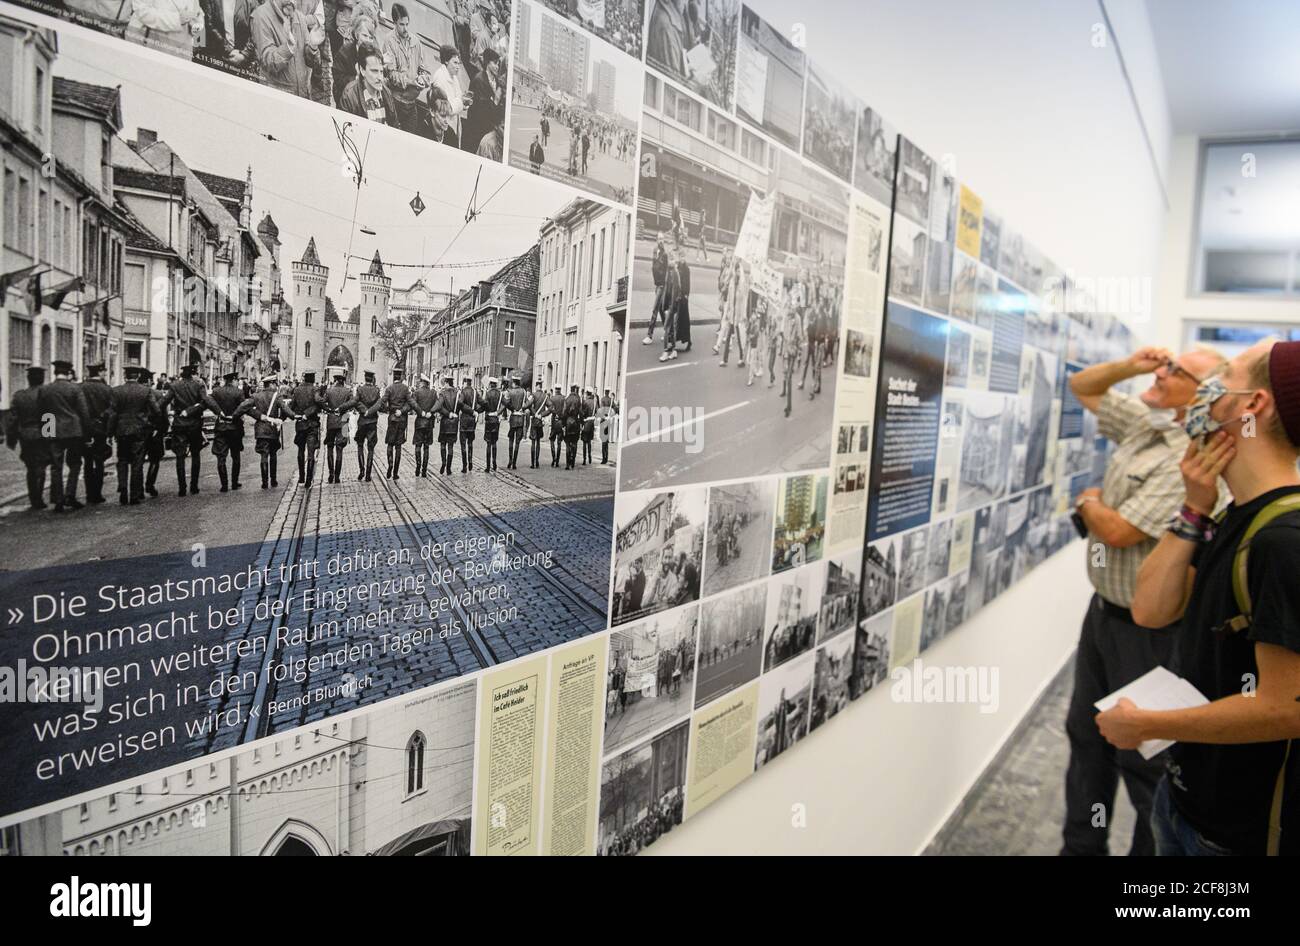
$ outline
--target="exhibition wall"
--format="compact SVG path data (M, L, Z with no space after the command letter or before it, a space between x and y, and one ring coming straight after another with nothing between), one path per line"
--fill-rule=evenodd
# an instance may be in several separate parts
M907 116L904 128L932 150L957 154L959 171L986 200L1001 207L1075 272L1149 280L1165 253L1165 204L1112 46L1092 48L1092 27L1102 19L1095 1L1037 5L1032 19L1016 3L942 3L943 16L932 16L933 5L869 3L871 32L844 30L834 12L808 4L799 11L817 55L887 115ZM917 853L924 850L1076 647L1079 625L1092 590L1083 577L1085 553L1080 543L1052 557L938 645L932 660L948 665L1001 667L1001 705L995 714L974 713L969 706L892 703L886 689L851 707L847 726L834 726L735 791L725 806L717 806L650 849L653 855L703 853L722 849L753 853ZM1158 154L1167 154L1169 123L1158 64L1143 3L1106 3L1124 55ZM1135 326L1151 343L1178 344L1176 331L1146 332ZM1105 188L1074 188L1062 183L1101 174ZM1175 190L1171 217L1184 210L1193 190ZM793 823L795 804L807 805L806 828ZM924 43L892 43L889 35L925 36ZM927 77L925 82L896 82L899 74ZM1169 298L1162 284L1152 293L1158 305ZM968 55L971 44L981 50L977 69ZM1191 244L1170 240L1170 252L1179 253Z
M413 84L410 101L319 87L308 70L287 90L253 89L229 49L217 77L153 51L131 50L62 22L41 20L77 82L126 77L136 119L170 127L267 109L274 134L245 121L225 142L279 206L333 207L319 250L312 223L280 224L293 304L266 333L290 346L275 368L292 375L329 363L389 378L398 363L464 384L474 404L495 376L615 392L628 425L612 436L618 471L582 468L562 489L519 474L512 488L386 483L337 506L328 485L265 504L272 527L265 541L210 549L226 574L314 557L328 565L311 587L355 609L347 571L379 570L413 608L429 582L453 586L441 635L412 629L372 651L321 650L274 613L212 651L222 685L212 690L198 660L178 668L176 699L203 704L184 746L161 747L150 769L133 729L110 750L138 758L119 774L87 773L40 742L82 741L80 722L5 724L21 778L6 790L5 820L48 851L177 850L181 821L241 851L555 853L720 850L919 851L1068 655L1088 591L1064 511L1100 458L1085 427L1067 427L1066 368L1127 352L1136 334L1080 291L1074 306L1042 288L1052 272L1073 284L1151 271L1161 213L1160 145L1149 147L1132 98L1159 102L1139 18L1131 18L1132 96L1093 4L1063 4L1025 24L1022 7L952 8L946 26L882 3L860 38L800 12L717 4L704 39L684 50L663 38L683 26L651 0L643 48L637 4L584 4L594 36L523 0L489 6L463 38L456 17L417 21L417 29L448 36L439 56L477 60L475 101L501 96L502 120L473 106L452 121L461 155L419 138L451 139L428 82ZM181 187L191 232L246 238L255 219L229 197L236 179L178 167L143 123L111 144L124 219L137 235L172 226L172 188ZM886 393L876 368L882 355L927 390L933 425L923 511L896 528L881 524ZM439 314L393 358L366 338L390 318L393 290L443 260L395 240L431 203L452 244L467 229L476 261L494 263L474 288L432 303L405 288L409 309ZM866 612L868 542L900 570L921 531L942 548L978 545L981 513L1001 523L1011 564L968 606L968 565L933 557L897 601L909 632L873 637L895 599ZM889 673L928 645L925 658L997 673L984 705L919 706L891 698ZM698 265L692 307L701 321L686 348L640 341L657 303L656 242L668 244L680 294L687 260ZM713 315L763 328L745 371L705 381ZM703 406L711 440L699 447L632 426L638 410L669 410L684 396ZM86 563L42 555L7 577L6 597L26 581L58 597ZM980 254L980 219L995 236L986 266L969 259L971 304L958 312L954 246ZM373 120L417 117L406 131L325 121L330 100L350 100ZM988 441L971 426L1003 414L1002 452L966 479L966 459ZM359 552L391 537L428 555L370 561ZM190 548L150 558L151 573L190 576ZM313 157L336 165L331 192L302 193ZM505 342L484 364L474 347L493 331L487 317L506 320ZM235 585L232 625L265 599ZM142 830L115 828L132 790ZM746 266L727 271L703 265L726 247ZM585 126L597 139L590 173L587 150L566 128ZM87 572L122 582L130 569L98 561ZM736 400L757 379L767 410ZM739 154L699 158L706 137ZM908 258L946 245L937 269ZM735 293L770 322L735 315ZM798 344L799 356L769 347L778 333ZM200 799L202 825L172 793ZM438 169L421 193L410 168ZM156 71L177 97L145 88ZM176 369L170 336L158 364ZM527 360L504 362L527 336ZM509 210L488 205L510 184ZM508 74L487 69L498 46ZM970 345L957 367L951 337ZM502 585L468 578L513 572ZM841 140L844 114L859 134Z

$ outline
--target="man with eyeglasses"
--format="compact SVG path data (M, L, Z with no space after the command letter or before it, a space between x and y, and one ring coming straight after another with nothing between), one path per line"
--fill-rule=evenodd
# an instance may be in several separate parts
M1138 629L1131 614L1138 571L1184 502L1184 486L1179 464L1190 440L1179 422L1195 396L1200 381L1221 369L1225 359L1209 349L1195 349L1176 357L1161 347L1142 348L1128 358L1087 367L1070 377L1070 391L1097 419L1098 431L1116 445L1100 487L1087 488L1076 498L1076 512L1087 530L1088 575L1095 592L1084 620L1076 658L1074 688L1065 728L1072 752L1066 778L1066 810L1062 855L1106 855L1118 781L1121 776L1138 816L1129 853L1151 855L1154 847L1150 826L1152 798L1163 769L1161 762L1144 760L1136 750L1119 751L1102 738L1095 723L1095 702L1167 660L1172 645L1173 629ZM1151 386L1138 397L1115 391L1115 387L1145 373L1154 375Z

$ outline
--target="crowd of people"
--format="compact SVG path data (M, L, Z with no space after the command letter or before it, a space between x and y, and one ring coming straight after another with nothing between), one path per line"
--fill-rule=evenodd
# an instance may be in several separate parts
M391 3L385 11L378 0L103 0L64 0L65 7L90 23L135 42L228 71L259 83L497 160L503 155L509 0L447 0L450 41L432 50L412 30L409 5L417 0Z
M474 442L482 425L484 473L496 472L503 427L508 451L507 469L516 469L524 440L530 441L530 469L540 469L542 439L550 440L551 466L568 470L594 463L593 441L601 439L601 464L609 464L609 448L619 409L611 393L572 385L566 396L558 385L547 392L539 381L530 393L516 377L503 387L495 377L478 386L468 377L458 389L450 377L437 392L426 374L412 389L399 368L385 389L376 386L373 372L365 372L362 384L350 385L340 370L329 385L318 384L314 371L286 380L266 374L256 385L231 371L211 390L197 375L198 365L185 365L174 379L139 366L126 366L122 385L108 386L102 365L88 366L86 380L77 382L71 362L55 361L51 381L42 367L28 368L28 388L15 393L4 424L7 446L19 450L25 467L30 508L65 512L85 507L77 495L84 474L86 504L104 503L105 462L115 454L119 503L130 506L158 496L157 478L168 450L173 454L179 496L199 493L202 449L209 446L216 461L221 493L241 489L241 460L250 419L263 490L279 486L278 454L285 446L285 427L290 425L297 456L299 485L312 486L323 421L329 484L341 482L345 448L351 438L356 446L357 480L372 480L379 413L386 415L387 478L399 479L403 447L413 427L417 477L429 477L429 453L436 434L441 454L440 474L451 475L459 443L462 474L474 471Z
M632 162L636 148L636 130L612 117L605 117L592 108L552 99L541 84L530 84L523 76L516 78L515 100L535 108L538 113L538 129L529 148L530 171L537 174L548 163L547 152L556 128L566 128L568 140L567 149L557 159L553 152L549 163L561 167L569 177L587 177L597 155L611 156L626 164Z
M661 648L656 653L655 691L649 698L674 697L680 694L683 681L692 677L695 653L684 637L674 645ZM629 674L628 656L616 658L607 674L607 708L610 716L626 714L628 699L627 679Z
M773 300L753 288L753 266L725 247L717 279L718 327L711 351L719 357L718 367L728 367L734 341L737 367L745 368L746 387L766 377L768 388L775 386L779 368L782 385L779 396L785 400L784 417L792 417L794 392L806 390L810 401L822 392L823 370L833 367L838 356L841 285L803 266L794 277L783 277L779 300ZM663 351L658 361L669 362L692 349L690 300L691 272L681 228L674 228L657 239L650 267L656 295L643 345L653 345L656 326L663 325Z
M598 853L602 856L634 855L682 822L683 810L683 797L680 789L675 789L672 794L661 799L651 807L641 819L620 831L604 837Z

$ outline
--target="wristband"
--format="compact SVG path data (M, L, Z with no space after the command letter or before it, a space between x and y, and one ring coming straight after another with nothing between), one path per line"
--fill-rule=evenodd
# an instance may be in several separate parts
M1198 512L1185 504L1173 518L1167 530L1182 539L1199 543L1205 543L1214 538L1216 524L1213 519Z

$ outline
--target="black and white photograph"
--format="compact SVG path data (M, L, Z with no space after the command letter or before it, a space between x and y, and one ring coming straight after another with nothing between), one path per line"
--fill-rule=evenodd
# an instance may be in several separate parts
M689 605L621 629L611 634L606 695L604 753L608 755L655 732L689 713L693 697L699 617L699 605Z
M932 234L928 240L926 251L924 298L924 308L940 314L948 314L951 301L951 290L953 275L953 259L955 248L951 241L938 239ZM935 224L932 216L932 230Z
M999 264L1001 251L1000 246L1002 227L1002 220L1000 216L991 212L986 204L983 209L979 255L981 264L995 271Z
M747 6L742 6L735 81L735 109L738 116L754 125L793 151L799 152L803 113L806 55L786 34L785 30L774 27Z
M891 609L859 622L855 635L854 660L850 686L851 698L856 699L871 690L888 676L891 662L892 636L894 611Z
M955 323L949 323L948 342L945 370L945 386L963 388L968 384L971 353L971 333Z
M642 55L642 42L646 0L538 0L556 15L582 27L610 45L639 60Z
M896 182L896 209L924 230L930 224L931 193L934 171L934 162L929 156L905 136L900 136L899 141L900 152ZM899 222L896 215L894 225L896 230Z
M860 584L858 577L862 561L861 553L855 551L828 559L821 599L817 639L819 644L852 628L857 616L860 593Z
M762 671L764 631L767 609L766 589L764 583L757 583L740 590L705 601L701 607L701 626L695 702L697 708L757 678Z
M687 753L689 738L689 719L649 740L605 761L602 767L600 781L598 856L632 856L682 823L684 809Z
M815 645L822 592L824 585L824 567L817 566L797 570L773 578L767 584L767 606L764 641L764 673L808 651Z
M899 575L896 601L901 602L920 591L927 582L929 564L928 551L928 527L923 526L900 536Z
M630 312L624 440L620 450L621 488L715 481L828 467L831 454L847 239L848 188L792 155L776 153L774 174L763 176L764 191L755 191L649 140L643 146ZM649 104L645 116L650 133L654 131Z
M1016 397L984 391L969 391L965 399L965 415L962 425L962 447L960 465L958 511L964 511L981 506L1000 498L1006 494L1016 436Z
M541 413L542 393L531 399L539 306L538 246L544 229L574 198L494 164L434 147L412 136L155 56L142 71L118 41L69 26L40 45L50 93L41 106L60 173L49 186L86 244L103 246L103 261L75 265L40 252L46 285L63 288L34 314L10 305L0 315L0 335L16 341L5 356L47 370L31 397L87 406L89 445L58 451L0 451L5 477L38 476L44 485L6 507L0 567L48 590L192 581L194 548L204 548L207 576L237 574L293 555L322 562L376 548L393 553L383 575L395 585L382 607L429 615L446 592L473 603L453 618L473 634L432 634L411 648L384 647L392 622L366 623L380 603L353 604L348 646L361 649L345 666L366 687L346 689L339 663L313 661L301 679L207 696L211 683L328 646L284 637L275 602L304 596L344 601L358 576L291 571L247 588L228 582L195 588L195 606L243 610L213 664L170 672L167 682L206 694L185 712L242 719L172 743L148 760L157 769L385 699L397 687L424 687L607 628L615 464L579 456L575 436L571 463L529 463L499 412ZM506 586L527 608L486 603L477 596L502 580L465 569L497 554L519 557ZM132 638L115 651L121 660L148 663L192 644ZM445 543L458 576L435 592L419 549ZM14 623L0 646L6 661L29 649L39 626ZM434 448L434 405L453 406L471 405ZM170 618L174 606L145 597L132 614L137 625ZM578 394L553 400L554 411L596 415L599 399ZM68 791L92 791L106 770L97 767L67 779ZM118 735L179 721L169 715L127 720ZM57 706L27 702L14 735ZM21 769L38 747L4 745L4 755ZM86 634L118 626L120 617L110 613L84 621ZM618 377L618 350L594 360L607 380ZM308 704L300 696L319 686L330 694ZM575 371L554 381L566 387L585 379ZM29 171L40 175L39 151L30 152ZM479 185L478 216L464 221ZM412 426L411 404L424 405Z
M851 700L850 683L853 669L855 640L853 635L843 635L835 640L823 645L816 651L814 675L813 704L810 722L810 730L814 730L832 718L848 705Z
M708 490L701 488L659 492L620 493L614 510L615 544L611 624L622 624L699 599Z
M645 34L645 61L648 66L725 110L730 110L737 51L736 43L739 0L645 0L649 10Z
M512 167L584 190L624 205L631 205L636 182L637 125L642 89L642 71L635 60L601 40L592 37L539 5L520 0L511 92L509 162Z
M968 582L968 574L963 572L932 585L925 593L920 644L920 651L928 649L957 627L965 619Z
M819 560L823 551L826 518L828 477L819 473L788 477L780 481L776 497L776 519L772 549L772 572L776 573Z
M846 332L844 367L844 374L857 378L868 379L873 375L875 336L850 328Z
M899 539L896 535L869 544L865 550L862 568L861 591L862 612L864 617L872 617L892 607L897 600Z
M777 485L773 479L713 486L709 491L709 520L704 565L703 593L706 597L768 575L771 567L770 551L772 544L775 504Z
M762 767L808 735L811 712L811 696L814 668L814 654L808 654L764 675L760 683L755 768Z
M856 423L854 424L841 424L838 431L835 451L837 456L858 453L868 452L870 441L870 423Z
M860 108L858 100L844 87L811 60L808 65L804 109L802 152L804 156L847 183L852 181L855 139L855 124Z
M853 185L886 207L891 206L893 197L895 164L898 137L896 129L882 118L879 112L867 106L861 110L857 122Z
M1042 483L1047 473L1047 459L1053 436L1051 421L1057 386L1058 361L1056 357L1027 347L1024 354L1024 372L1021 402L1027 402L1029 414L1026 432L1026 453L1022 480L1018 488L1031 488Z
M953 521L948 518L930 525L927 546L927 569L926 584L933 584L947 577L949 570Z
M926 266L928 255L929 237L923 225L896 214L893 221L889 284L890 295L918 307L923 305L926 282Z
M479 155L501 161L510 13L510 0L403 0L385 5L376 0L309 0L264 4L248 0L65 0L59 12L81 25L277 90ZM33 7L49 14L56 4L32 3Z
M191 767L161 769L100 796L20 824L15 836L39 844L8 849L8 853L54 856L462 856L470 855L476 685L470 681L431 691L416 691L340 721L325 721L217 761L198 761Z
M999 581L1001 548L1005 540L1006 520L1006 503L985 506L975 512L966 616L970 617L1000 593L1002 589Z

